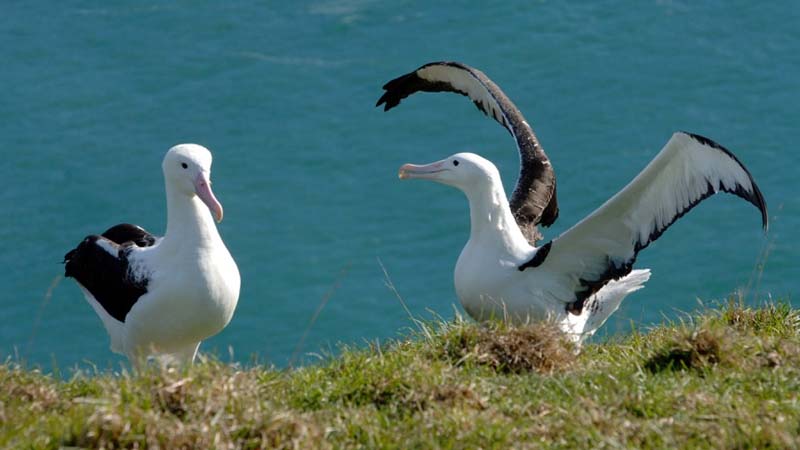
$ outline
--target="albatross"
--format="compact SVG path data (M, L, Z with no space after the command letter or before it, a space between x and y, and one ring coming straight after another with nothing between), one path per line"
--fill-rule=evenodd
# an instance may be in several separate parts
M110 338L111 350L125 355L136 365L147 357L155 356L169 363L185 364L193 361L201 341L220 332L231 320L238 301L240 286L240 275L236 264L221 238L215 224L223 219L223 208L211 189L210 177L212 156L209 150L197 144L182 144L172 147L166 154L162 163L167 202L167 225L164 237L156 237L139 226L119 223L99 235L90 235L65 255L65 275L76 280L86 299L100 318Z
M467 196L470 212L470 236L456 263L454 282L457 295L466 312L478 321L503 317L515 323L547 319L555 321L564 332L579 344L601 327L628 294L642 288L651 275L649 269L633 269L638 253L662 235L668 227L703 200L720 191L733 194L753 204L760 212L764 231L768 226L767 207L761 192L748 170L733 153L710 139L696 134L676 132L652 161L628 185L588 216L556 238L536 247L523 232L506 195L498 170L490 161L474 153L458 153L439 161L424 165L405 164L398 170L400 179L425 179L456 187ZM402 98L420 89L398 89L387 98ZM477 98L481 94L462 86L461 90ZM424 83L447 83L428 78ZM386 96L394 89L390 81Z

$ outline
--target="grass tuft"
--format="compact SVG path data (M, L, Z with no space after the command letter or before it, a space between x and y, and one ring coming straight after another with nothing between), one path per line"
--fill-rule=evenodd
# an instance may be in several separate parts
M768 303L758 308L746 307L741 300L730 299L726 305L721 308L719 316L724 323L733 327L741 332L752 333L766 332L773 335L786 336L797 335L800 331L800 312L791 308L788 303Z
M690 369L699 370L707 369L723 361L729 355L728 341L724 332L717 329L700 328L689 333L682 331L670 340L645 362L645 368L654 373L670 370L686 370Z
M555 325L547 322L529 324L521 327L513 327L501 322L492 322L483 326L476 326L462 322L446 331L441 337L441 346L433 347L435 353L456 365L475 364L486 366L499 373L508 374L519 374L529 372L548 374L568 369L576 359L574 346Z

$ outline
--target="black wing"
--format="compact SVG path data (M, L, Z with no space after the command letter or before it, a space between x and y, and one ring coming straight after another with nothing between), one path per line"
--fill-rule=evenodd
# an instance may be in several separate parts
M398 105L402 99L419 91L430 92L454 92L469 97L479 110L499 123L515 138L520 155L521 166L519 178L510 200L510 206L519 226L528 240L533 243L542 238L535 225L550 226L558 217L555 175L549 160L538 141L533 131L521 113L503 91L482 72L467 65L456 62L434 62L422 66L416 70L392 80L382 86L385 91L375 106L385 105L383 110L387 111Z
M138 226L127 224L121 224L108 229L102 236L92 235L85 238L77 247L66 254L64 258L65 266L65 276L75 278L111 316L122 322L138 299L147 292L148 279L135 279L129 272L129 263L128 258L134 246L145 247L153 245L156 240L154 236Z

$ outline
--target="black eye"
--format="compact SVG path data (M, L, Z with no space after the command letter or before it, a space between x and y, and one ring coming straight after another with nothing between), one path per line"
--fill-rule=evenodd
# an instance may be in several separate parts
M453 160L453 164L454 166L458 166L459 165L459 161L457 160Z
M188 167L188 165L184 162L185 163L181 163L181 167L184 169L187 169Z

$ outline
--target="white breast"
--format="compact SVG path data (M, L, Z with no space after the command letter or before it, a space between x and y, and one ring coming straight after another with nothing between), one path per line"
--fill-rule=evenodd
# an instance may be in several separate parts
M162 352L169 352L200 341L216 334L224 328L232 318L238 299L240 287L240 277L236 264L223 244L209 248L196 248L189 254L159 254L157 247L153 249L152 258L143 255L152 271L147 293L132 308L125 321L125 342L126 352L139 348L154 347Z
M512 300L520 296L515 292L516 280L520 274L517 268L520 263L518 259L492 245L485 245L479 240L470 240L460 254L454 274L454 283L457 294L462 305L468 314L478 320L486 320L492 318L504 318L513 306Z

